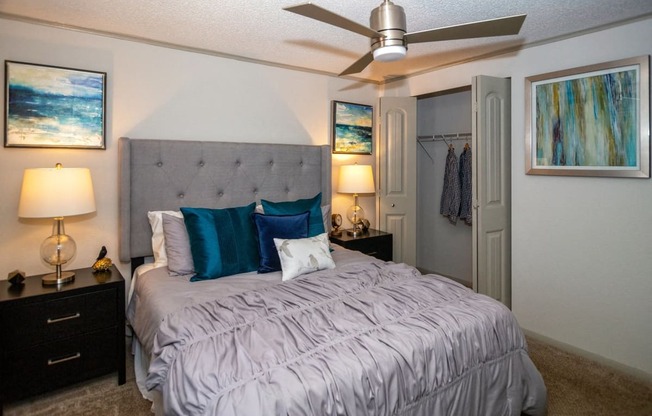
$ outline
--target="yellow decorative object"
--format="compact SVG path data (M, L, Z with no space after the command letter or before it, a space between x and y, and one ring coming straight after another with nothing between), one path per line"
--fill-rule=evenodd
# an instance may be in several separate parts
M105 257L97 260L92 266L93 270L96 272L109 270L112 265L112 262L110 258Z

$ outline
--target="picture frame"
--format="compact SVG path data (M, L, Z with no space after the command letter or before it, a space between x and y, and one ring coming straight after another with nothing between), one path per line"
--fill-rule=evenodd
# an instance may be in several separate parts
M589 176L599 177L650 178L650 89L649 56L646 55L527 77L525 81L525 148L526 174L533 175Z
M348 154L371 155L373 148L373 106L340 101L332 101L332 153L341 154Z
M9 148L53 148L106 149L105 135L106 105L106 74L107 73L5 60L5 122L4 147Z

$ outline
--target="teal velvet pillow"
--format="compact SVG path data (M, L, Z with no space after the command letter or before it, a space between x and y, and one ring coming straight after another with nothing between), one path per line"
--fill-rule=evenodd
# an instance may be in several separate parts
M318 193L315 197L308 199L300 199L295 201L283 202L273 202L262 199L261 202L265 215L293 215L302 213L306 211L310 212L308 233L308 237L312 237L321 234L325 232L321 210L321 193Z
M250 215L254 212L255 202L247 206L223 209L193 208L181 208L189 237L191 250L196 274L189 280L193 281L213 279L225 276L257 270L259 263L259 258L256 237L256 231Z

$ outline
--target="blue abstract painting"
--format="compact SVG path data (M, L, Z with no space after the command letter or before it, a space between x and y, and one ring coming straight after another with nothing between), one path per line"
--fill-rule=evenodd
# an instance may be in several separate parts
M373 133L372 129L373 121L373 106L335 101L333 103L333 153L361 154L372 154Z
M102 73L6 61L6 100L7 106L5 140L5 147L45 147L90 148L105 149L105 96L106 74Z
M535 116L533 120L536 128L535 149L536 165L549 167L604 168L633 168L638 166L640 153L639 144L639 76L636 68L624 68L614 71L605 71L562 79L534 83Z

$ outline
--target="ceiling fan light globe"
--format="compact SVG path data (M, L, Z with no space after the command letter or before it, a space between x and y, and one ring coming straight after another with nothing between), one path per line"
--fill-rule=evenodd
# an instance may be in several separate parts
M396 45L391 46L386 46L375 49L373 53L374 60L384 62L388 62L397 61L402 59L406 56L407 50L406 46Z

